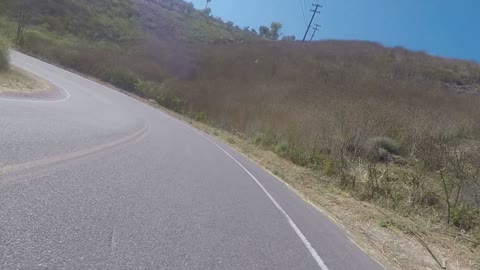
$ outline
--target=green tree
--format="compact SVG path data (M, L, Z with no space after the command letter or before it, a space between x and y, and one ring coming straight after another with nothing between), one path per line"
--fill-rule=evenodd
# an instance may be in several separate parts
M281 23L277 22L272 22L271 26L270 27L269 34L269 38L273 40L278 40L281 35L280 30L283 26Z
M207 17L209 17L210 16L212 11L210 7L208 7L204 9L203 14Z
M24 31L30 20L32 16L32 7L31 9L32 4L30 0L19 0L17 3L17 28L16 43L20 46L23 42L23 35Z
M263 37L268 38L270 35L270 29L266 26L260 26L259 31L259 35Z
M281 23L276 22L272 22L272 23L269 29L267 26L261 26L259 29L259 35L265 38L267 38L273 40L278 40L281 35L280 30L283 27Z
M187 14L190 14L188 15L192 14L192 13L195 9L194 4L191 2L190 1L187 5L186 10Z
M212 0L206 0L206 5L204 9L205 11L207 9L209 4Z

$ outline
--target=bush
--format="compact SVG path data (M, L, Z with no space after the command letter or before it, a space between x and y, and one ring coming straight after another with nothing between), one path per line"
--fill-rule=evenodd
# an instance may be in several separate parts
M463 206L452 209L451 221L457 228L465 230L470 230L480 225L480 212L479 210L469 206L465 205L463 205Z
M399 154L399 147L396 142L391 139L387 137L373 137L375 138L368 139L364 147L365 152L368 158L374 161L387 161L392 154Z
M207 120L207 116L205 112L200 112L196 113L194 118L195 118L196 121L201 122L206 122Z
M8 41L4 38L0 36L0 70L4 70L8 69L9 65L10 58L9 57L9 46L10 48Z

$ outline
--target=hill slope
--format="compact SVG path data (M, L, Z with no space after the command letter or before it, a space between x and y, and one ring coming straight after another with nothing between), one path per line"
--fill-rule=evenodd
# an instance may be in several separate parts
M160 1L146 0L114 0L98 1L84 0L72 1L54 0L38 1L24 0L29 3L28 10L32 15L22 46L23 50L52 60L85 73L95 75L105 80L132 91L134 87L134 77L156 80L174 76L184 77L189 75L195 67L195 63L201 54L199 50L210 44L242 43L259 38L250 32L240 30L213 18L204 15L185 2L177 0ZM12 38L16 36L16 17L19 1L5 0L0 3L0 25L3 32Z

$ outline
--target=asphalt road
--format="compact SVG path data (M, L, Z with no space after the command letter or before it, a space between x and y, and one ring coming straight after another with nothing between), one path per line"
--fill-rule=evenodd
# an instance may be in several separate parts
M19 53L12 53L13 64L47 80L62 89L62 95L50 100L10 100L0 97L0 269L289 269L382 269L379 265L350 241L344 231L265 171L222 143L157 110L115 91L71 73Z

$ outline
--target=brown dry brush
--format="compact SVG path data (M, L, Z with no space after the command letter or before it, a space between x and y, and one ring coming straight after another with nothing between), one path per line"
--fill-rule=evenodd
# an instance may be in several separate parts
M408 52L402 49L388 49L372 44L326 42L312 45L297 46L293 45L261 44L214 49L202 63L203 68L196 72L193 80L176 82L170 86L187 104L189 111L205 113L210 121L224 128L243 132L250 135L254 140L297 164L318 169L337 178L340 186L358 194L360 198L377 202L410 214L428 208L441 209L447 202L452 204L456 217L452 217L452 209L446 211L446 220L462 228L479 225L471 220L469 226L451 221L462 215L473 221L476 214L462 197L462 191L475 182L465 180L460 171L465 170L463 163L472 163L471 157L448 161L449 174L453 177L446 192L442 191L441 174L445 171L437 160L442 157L442 147L480 140L480 100L476 97L455 95L446 83L467 84L480 70L476 64L430 57L424 54ZM360 176L351 171L357 164L364 164L368 172L367 183L361 183Z

